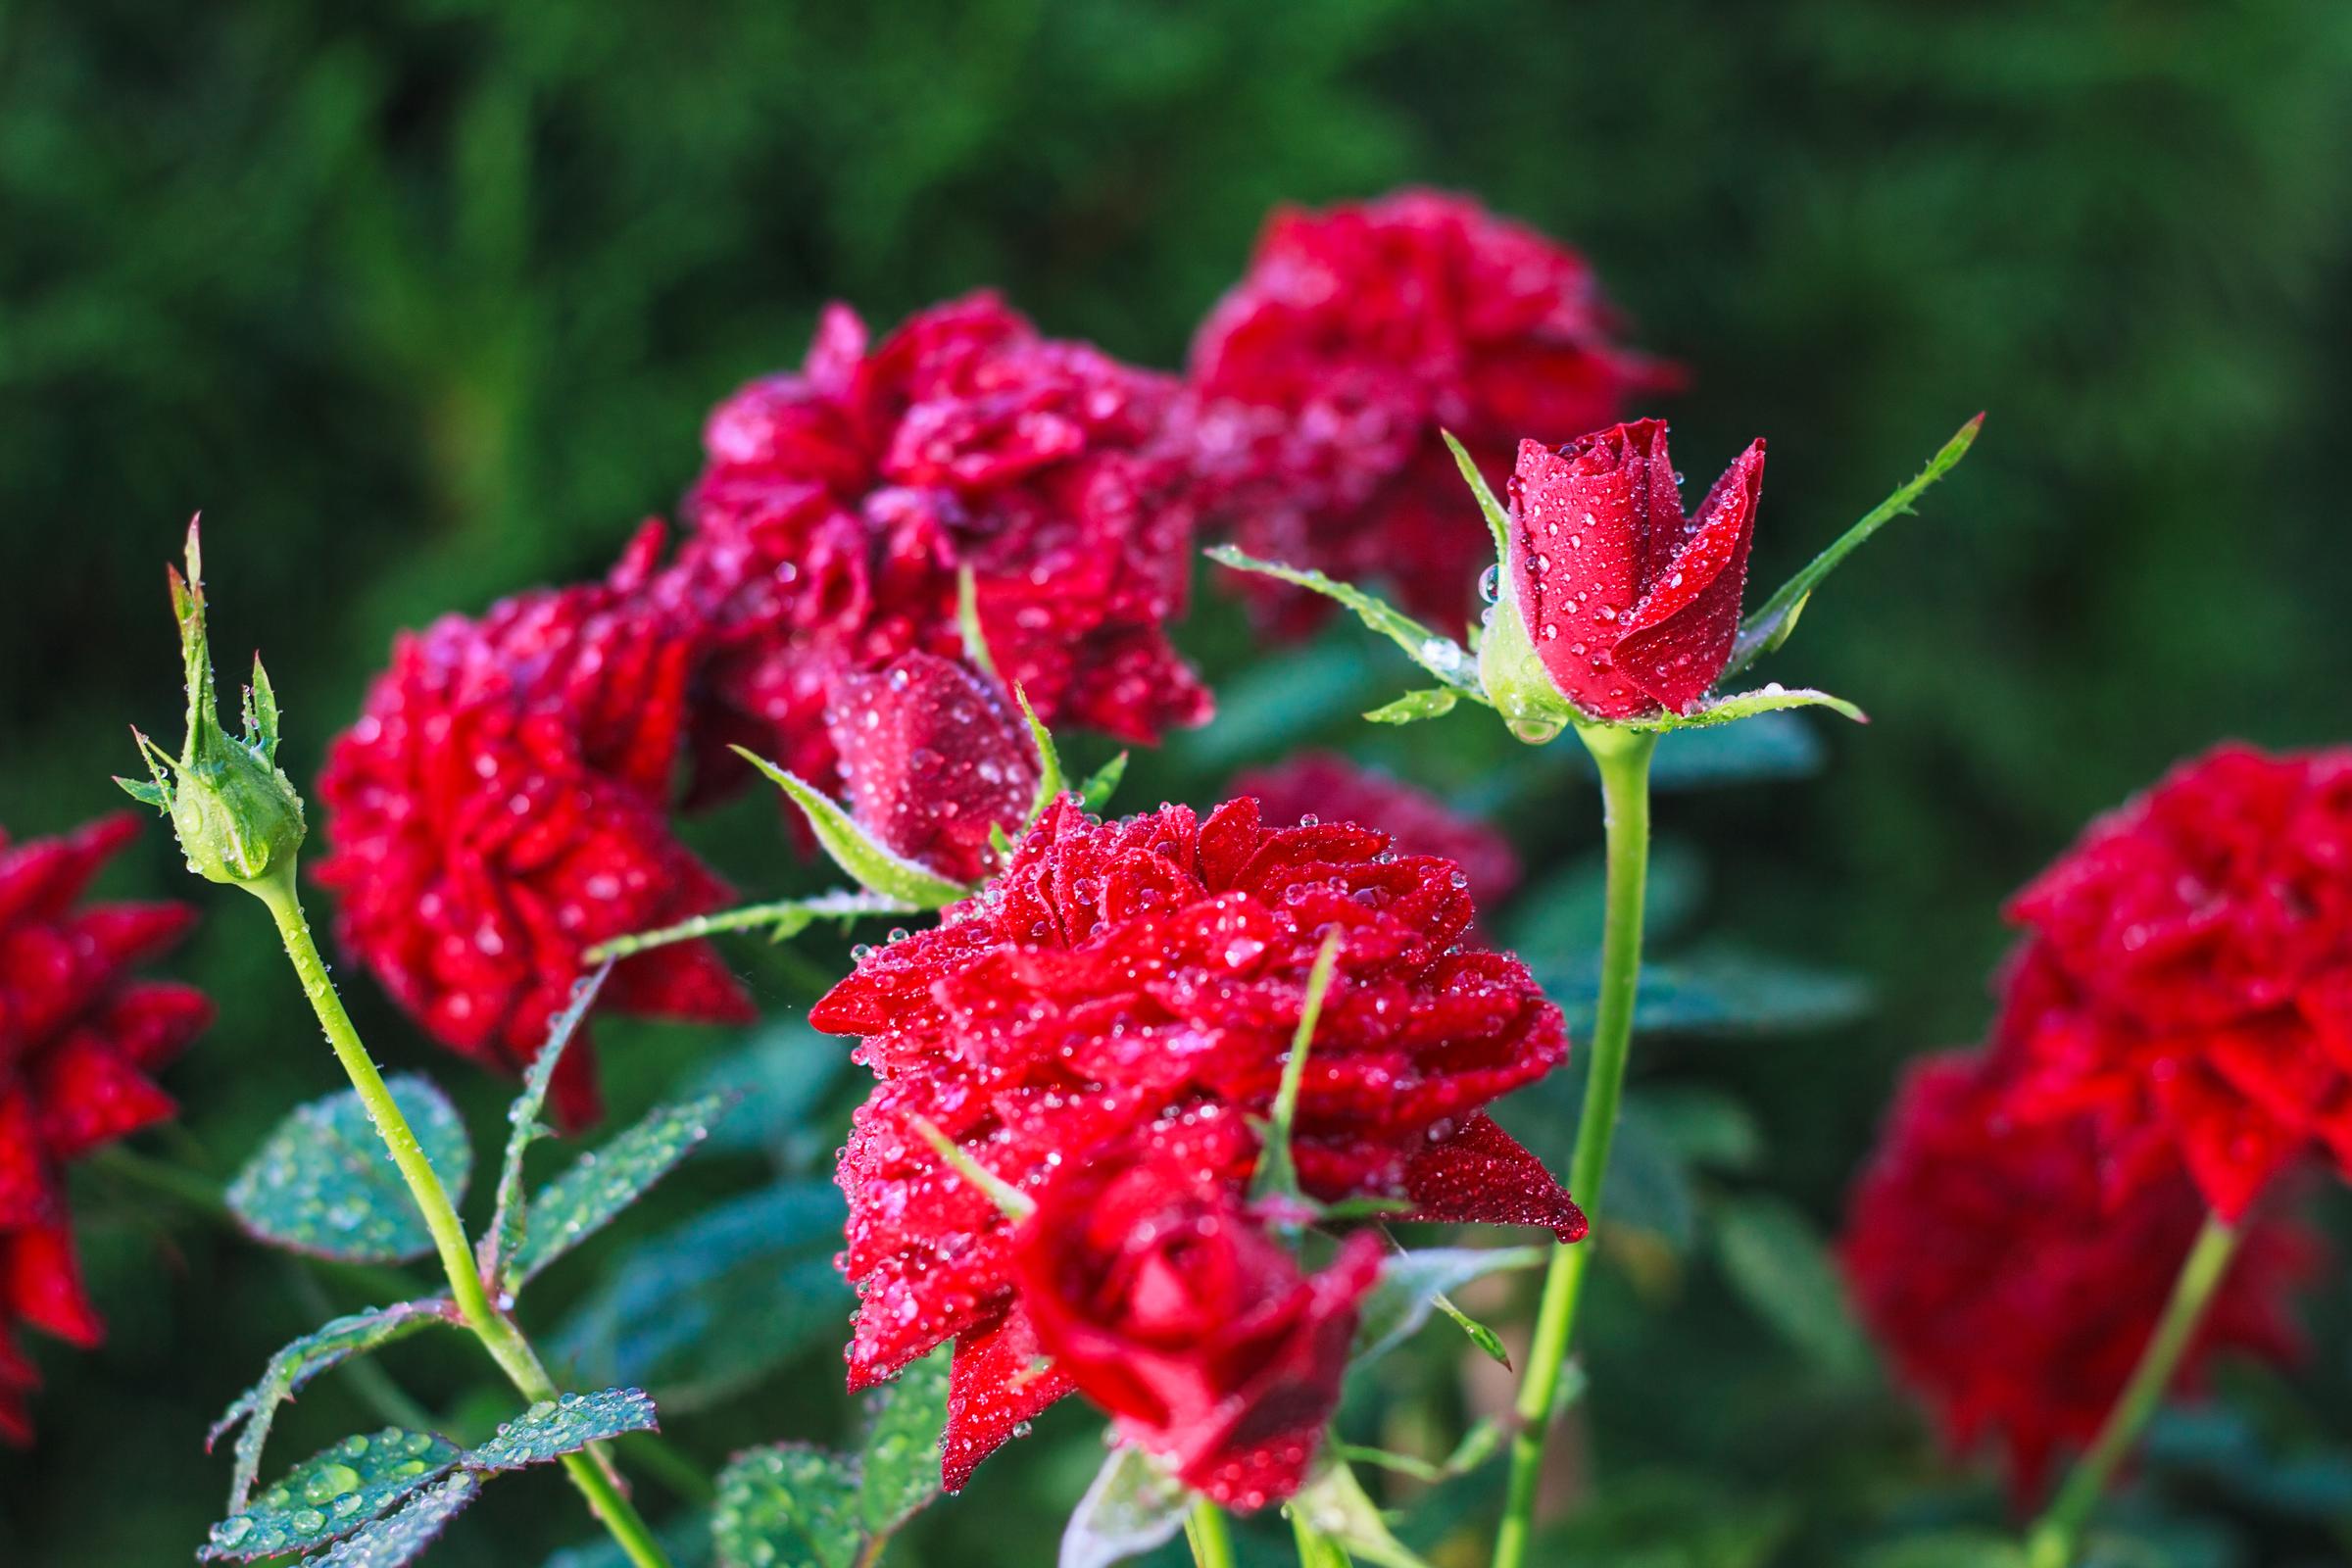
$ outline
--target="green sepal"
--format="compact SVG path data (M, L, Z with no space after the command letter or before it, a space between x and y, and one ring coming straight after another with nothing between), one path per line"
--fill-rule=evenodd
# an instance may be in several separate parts
M1102 814L1108 806L1124 776L1131 754L1123 750L1101 766L1080 785L1079 794L1081 805L1089 812Z
M1477 660L1457 642L1438 634L1373 595L1315 570L1298 568L1253 558L1231 546L1219 545L1206 551L1209 558L1228 567L1267 575L1328 597L1348 608L1369 628L1389 638L1421 667L1446 685L1475 701L1486 702Z
M1827 708L1857 723L1868 723L1868 714L1848 701L1810 688L1785 688L1773 683L1755 690L1710 699L1685 713L1667 712L1651 716L1579 726L1586 728L1608 728L1646 732L1668 732L1733 723L1764 713L1807 707Z
M867 890L918 909L938 909L970 896L972 889L941 877L880 844L841 807L793 773L739 746L732 748L786 793L803 809L819 844L846 873Z
M975 576L970 566L964 564L957 571L957 621L964 657L993 683L1002 686L1005 684L999 671L979 619Z
M1363 714L1364 719L1375 723L1400 725L1444 716L1457 706L1460 694L1451 688L1440 687L1408 692Z
M1949 438L1918 475L1894 491L1781 587L1742 622L1720 679L1728 679L1763 656L1783 646L1792 632L1812 593L1843 560L1892 518L1914 512L1916 499L1953 468L1970 449L1981 430L1985 416L1980 413Z
M1516 600L1516 589L1506 557L1498 570L1496 597L1485 618L1477 664L1485 698L1501 715L1512 736L1529 745L1544 745L1556 738L1571 723L1590 723L1557 688L1533 645Z
M1039 781L1030 809L1021 826L1021 833L1025 835L1034 826L1064 789L1064 775L1057 749L1049 729L1040 719L1022 688L1016 684L1011 690L1027 727L1036 753L1039 769Z
M1441 435L1472 494L1488 526L1494 545L1498 566L1507 561L1510 542L1510 520L1507 511L1494 497L1483 473L1461 443L1448 431L1441 430Z

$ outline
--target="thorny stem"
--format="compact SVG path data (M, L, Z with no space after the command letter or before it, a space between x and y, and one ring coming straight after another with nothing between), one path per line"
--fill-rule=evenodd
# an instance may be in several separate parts
M1598 767L1604 817L1606 873L1603 943L1598 993L1586 1092L1567 1186L1592 1224L1599 1224L1601 1196L1629 1054L1640 969L1649 835L1649 767L1658 737L1650 733L1596 727L1580 731ZM1516 1404L1519 1427L1513 1441L1505 1507L1493 1560L1494 1568L1526 1568L1544 1456L1594 1242L1590 1238L1578 1245L1553 1247L1525 1376Z
M557 1399L560 1392L517 1327L489 1298L461 1221L444 1187L341 1004L301 908L289 859L247 886L269 907L303 989L338 1059L418 1206L463 1319L518 1392L533 1402ZM602 1448L563 1456L563 1465L595 1513L636 1568L669 1568L667 1557L618 1485Z
M2074 1559L2079 1538L2116 1470L2131 1449L2166 1393L2235 1250L2239 1233L2217 1215L2209 1213L2176 1280L2173 1294L2140 1359L2093 1442L2029 1537L2029 1568L2066 1568Z

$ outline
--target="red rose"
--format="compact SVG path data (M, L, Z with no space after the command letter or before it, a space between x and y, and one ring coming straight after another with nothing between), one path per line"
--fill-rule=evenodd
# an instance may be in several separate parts
M1301 752L1273 766L1237 775L1230 793L1256 798L1268 822L1349 821L1389 833L1401 851L1454 860L1470 879L1470 890L1481 906L1494 906L1509 896L1521 879L1521 865L1508 840L1489 824L1458 812L1439 797L1334 752Z
M1663 422L1645 419L1593 432L1554 451L1523 440L1510 485L1512 520L1511 587L1526 632L1554 687L1584 712L1604 720L1686 710L1704 697L1729 660L1738 627L1764 462L1764 442L1756 440L1716 482L1693 516L1685 517Z
M2114 1197L2101 1179L2101 1139L2084 1121L2020 1122L2006 1115L2014 1041L1993 1057L1957 1054L1925 1059L1909 1072L1890 1110L1880 1149L1857 1184L1839 1252L1858 1307L1907 1386L1930 1406L1949 1446L1957 1452L1992 1438L2005 1449L2013 1491L2022 1509L2038 1491L2058 1450L2089 1442L2138 1361L2205 1215L2204 1202L2176 1165ZM2285 1310L2287 1293L2312 1272L2316 1253L2305 1235L2277 1223L2251 1223L2182 1366L2190 1383L2216 1351L2238 1350L2282 1361L2301 1345Z
M63 1167L71 1160L172 1114L173 1102L150 1078L210 1022L210 1003L185 985L130 980L129 966L175 944L193 922L194 911L181 904L74 906L97 869L136 832L135 818L123 813L101 819L67 837L11 844L0 833L0 1438L23 1444L32 1435L24 1399L37 1379L12 1339L21 1324L86 1348L99 1342L103 1327L83 1289L74 1250Z
M1193 522L1186 460L1167 428L1176 389L1172 379L1125 366L1085 345L1049 340L993 296L981 293L918 313L875 348L847 307L828 308L803 369L753 382L717 408L705 430L708 465L684 504L693 531L665 590L692 604L713 639L699 728L704 794L741 771L719 742L742 742L822 788L833 782L835 756L822 716L834 683L917 651L955 659L962 646L956 606L959 567L974 573L979 618L1003 676L1021 685L1046 722L1095 728L1137 742L1207 717L1209 697L1164 636L1186 603Z
M1162 1148L1136 1158L1112 1155L1051 1183L1013 1244L1013 1278L1040 1347L1079 1393L1113 1416L1119 1439L1156 1456L1181 1482L1225 1506L1249 1512L1290 1495L1302 1482L1339 1398L1360 1300L1378 1279L1383 1247L1372 1234L1351 1237L1331 1268L1311 1277L1240 1204L1233 1187L1184 1151Z
M597 943L725 906L731 891L670 836L663 802L679 739L691 642L642 595L645 565L661 540L649 529L610 583L529 594L497 605L477 622L455 615L396 642L392 666L370 689L361 719L332 743L318 788L327 852L316 874L339 901L339 939L436 1038L482 1064L514 1072L529 1062L585 968L580 955ZM723 1022L750 1021L751 1004L707 943L662 946L618 964L601 1002L619 1011ZM593 1056L580 1040L565 1054L553 1089L558 1111L572 1126L594 1119L598 1104Z
M1559 441L1617 417L1630 396L1676 385L1679 374L1613 342L1619 323L1584 258L1464 197L1413 190L1317 213L1285 209L1270 219L1246 275L1203 323L1191 350L1200 467L1245 551L1351 580L1386 579L1417 614L1449 625L1467 613L1472 584L1493 555L1490 541L1439 433L1449 428L1499 485L1516 436L1532 432ZM1250 575L1239 586L1278 628L1295 634L1317 624L1329 606L1312 594Z
M1035 1333L1014 1300L1009 1272L1010 1226L926 1142L917 1120L930 1122L1004 1182L1031 1189L1159 1123L1243 1129L1220 1144L1227 1180L1244 1180L1257 1157L1246 1119L1268 1113L1324 933L1344 934L1300 1097L1294 1148L1302 1184L1316 1197L1405 1196L1430 1218L1547 1225L1573 1239L1584 1220L1544 1167L1481 1113L1486 1102L1549 1071L1567 1052L1560 1019L1516 958L1463 945L1473 912L1464 875L1448 861L1393 851L1386 834L1344 823L1267 829L1253 801L1230 802L1202 819L1181 806L1112 823L1088 816L1065 798L1022 840L1006 869L935 928L874 949L810 1013L819 1029L864 1036L856 1055L881 1080L857 1116L837 1176L851 1205L844 1267L862 1297L849 1357L853 1386L875 1384L949 1338L957 1342L944 1471L952 1489L1016 1427L1069 1390L1057 1373L1036 1374Z
M843 786L853 816L891 851L958 883L978 882L994 859L990 829L1015 834L1034 804L1040 779L1037 750L1022 718L988 681L956 661L909 652L878 673L847 676L835 682L826 726L840 759Z
M2102 1128L2112 1181L2127 1186L2142 1168L2180 1160L2224 1218L2236 1219L2277 1172L2317 1144L2352 1173L2352 750L2273 756L2230 744L2178 769L2147 794L2094 824L2072 850L2016 897L2007 912L2029 932L2008 988L2024 1063L2013 1102L2021 1115L2095 1114Z

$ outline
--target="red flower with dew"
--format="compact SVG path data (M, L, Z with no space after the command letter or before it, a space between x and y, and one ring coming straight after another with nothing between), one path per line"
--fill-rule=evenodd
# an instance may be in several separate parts
M1729 661L1737 634L1765 459L1764 442L1754 441L1711 487L1695 514L1686 516L1662 420L1646 419L1592 432L1554 451L1525 440L1511 479L1511 592L1537 655L1553 686L1584 712L1606 720L1687 711L1703 699Z
M1473 898L1482 906L1496 906L1516 889L1523 871L1509 841L1491 825L1459 812L1436 795L1336 753L1307 750L1273 766L1242 773L1233 780L1232 795L1255 797L1265 819L1271 823L1328 820L1353 822L1389 833L1400 851L1452 860L1466 873Z
M994 684L961 662L923 653L908 653L879 671L837 679L826 715L828 731L839 756L843 787L853 817L888 849L956 882L977 883L994 862L991 827L1014 836L1035 803L1040 781L1039 754L1023 720Z
M2222 1217L2235 1220L2278 1172L2316 1145L2352 1174L2352 749L2273 756L2231 743L2179 768L2146 794L2093 824L2077 845L2011 901L2008 915L2029 933L2010 981L2023 1065L2014 1101L2020 1115L2092 1114L2104 1130L2111 1182L2126 1187L2145 1168L2181 1161Z
M1631 398L1679 384L1676 370L1617 345L1620 322L1583 257L1465 197L1413 189L1319 212L1283 209L1268 221L1246 275L1203 323L1191 349L1200 468L1238 544L1250 553L1351 580L1387 579L1416 614L1449 625L1468 612L1473 582L1493 558L1492 543L1439 432L1450 429L1498 487L1522 434L1560 441L1617 418ZM1310 629L1329 607L1304 591L1252 575L1239 581L1267 621L1289 634Z
M210 1022L212 1007L203 996L185 985L130 979L130 966L174 945L193 923L194 911L183 904L78 904L96 871L136 832L135 817L120 813L100 819L66 837L10 844L0 833L0 1438L22 1444L32 1436L25 1400L36 1380L31 1366L13 1341L16 1329L27 1325L85 1348L98 1343L104 1330L80 1280L73 1246L64 1178L65 1164L106 1144L171 1116L176 1107L151 1077Z
M581 955L599 942L701 913L728 903L731 891L669 835L662 803L680 735L691 637L672 627L640 591L661 535L649 528L608 584L536 592L500 603L478 621L455 615L396 641L391 667L371 687L360 720L332 743L318 788L328 850L316 874L339 901L339 939L435 1037L481 1064L513 1072L529 1063L585 969ZM619 963L601 1004L625 1012L730 1023L751 1021L753 1006L707 943L660 947ZM565 1054L553 1088L559 1114L575 1126L599 1113L593 1057L578 1042Z
M827 309L802 370L754 381L717 407L705 431L708 465L684 503L692 528L673 581L714 633L705 711L698 715L704 793L741 774L721 743L743 743L822 788L833 782L835 755L822 715L836 682L917 651L954 659L962 649L956 610L958 570L973 573L978 618L1003 676L1023 688L1043 719L1149 743L1167 727L1205 720L1210 697L1168 643L1164 627L1185 610L1194 518L1188 464L1168 428L1177 387L1171 378L1124 366L1085 344L1049 340L993 295L977 294L917 313L876 347L846 306Z
M1009 1271L1010 1225L927 1144L918 1123L928 1121L1003 1181L1030 1190L1149 1129L1242 1124L1269 1113L1317 953L1329 931L1343 936L1305 1074L1293 1143L1301 1183L1316 1198L1403 1197L1427 1219L1544 1225L1573 1240L1585 1221L1544 1166L1482 1113L1487 1102L1546 1073L1567 1054L1562 1020L1515 957L1461 945L1474 913L1465 875L1447 860L1395 852L1386 834L1345 823L1266 828L1252 800L1232 801L1201 818L1182 806L1104 823L1062 799L1020 843L1007 869L934 928L872 950L810 1013L817 1028L864 1037L856 1054L881 1080L856 1117L837 1177L851 1204L844 1267L862 1298L848 1355L852 1387L871 1386L950 1338L956 1342L943 1471L952 1489L1013 1431L1071 1388L1063 1373L1038 1370L1036 1331L1016 1302ZM1239 1185L1255 1166L1254 1138L1233 1137L1220 1178Z
M1330 1268L1310 1276L1244 1205L1223 1173L1240 1151L1186 1146L1183 1138L1160 1138L1139 1156L1114 1153L1050 1183L1014 1241L1013 1271L1020 1301L1054 1371L1113 1417L1118 1438L1157 1457L1180 1482L1224 1506L1250 1512L1298 1491L1338 1403L1360 1302L1379 1278L1383 1247L1370 1232L1350 1237ZM1211 1125L1209 1142L1249 1137L1229 1119Z
M2144 1349L2206 1213L2196 1189L2176 1166L2115 1196L2102 1181L2099 1137L2085 1121L2021 1122L2006 1114L2008 1053L1996 1057L1952 1053L1916 1063L1899 1089L1878 1151L1856 1186L1839 1252L1856 1303L1907 1387L1927 1404L1954 1453L1998 1442L2021 1511L2039 1491L2058 1452L2092 1440ZM2305 1234L2269 1221L2250 1225L2182 1366L2190 1384L2214 1354L2228 1349L2284 1361L2301 1346L2284 1304L2290 1290L2312 1272L2317 1253Z

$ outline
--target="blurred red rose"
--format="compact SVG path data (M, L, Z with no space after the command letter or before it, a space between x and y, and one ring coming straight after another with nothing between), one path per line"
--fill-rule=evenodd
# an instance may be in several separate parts
M1324 820L1351 822L1390 834L1400 851L1452 860L1466 873L1474 900L1490 909L1507 898L1521 880L1521 863L1507 839L1487 823L1461 813L1435 795L1334 752L1301 752L1273 766L1245 772L1234 779L1230 794L1256 798L1265 820L1276 824Z
M1616 345L1620 322L1582 256L1461 196L1412 189L1317 213L1285 208L1269 220L1245 276L1205 320L1192 346L1191 383L1196 395L1198 464L1236 542L1250 553L1355 581L1386 580L1417 615L1450 626L1470 611L1472 584L1493 557L1491 540L1439 431L1451 430L1499 489L1517 436L1563 440L1619 417L1629 398L1679 384L1677 371ZM1254 575L1235 580L1270 625L1294 635L1317 623L1329 605L1301 590Z
M22 1324L85 1348L97 1344L104 1330L82 1285L74 1250L64 1174L68 1161L173 1114L174 1104L151 1078L211 1021L212 1007L202 995L183 985L130 979L129 967L176 944L193 923L194 910L178 904L76 905L98 868L137 832L135 817L118 813L64 837L10 844L0 832L0 1438L23 1444L32 1436L25 1399L37 1379L13 1339Z
M1114 1417L1117 1436L1158 1458L1181 1482L1222 1505L1248 1512L1293 1494L1302 1483L1338 1401L1360 1300L1378 1279L1383 1248L1375 1235L1356 1233L1327 1271L1305 1276L1290 1251L1246 1211L1215 1158L1164 1145L1137 1157L1114 1153L1050 1183L1013 1243L1013 1278L1040 1348L1080 1394Z
M1510 485L1512 592L1529 637L1553 685L1584 712L1606 720L1686 710L1705 695L1727 663L1737 634L1764 462L1764 442L1753 442L1714 484L1693 515L1685 516L1663 421L1645 419L1593 432L1553 451L1523 440Z

